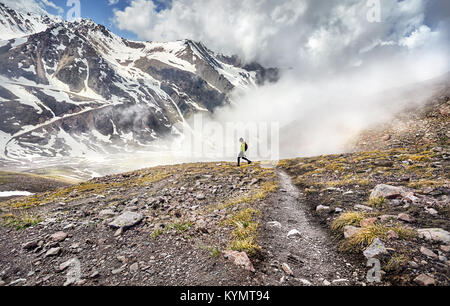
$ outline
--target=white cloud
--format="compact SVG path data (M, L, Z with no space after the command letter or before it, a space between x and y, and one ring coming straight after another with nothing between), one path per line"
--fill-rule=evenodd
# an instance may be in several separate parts
M202 41L213 50L229 54L237 54L247 61L256 60L266 65L282 67L294 67L311 73L326 70L338 71L344 68L352 67L355 62L364 64L371 61L371 56L377 55L377 50L389 47L389 54L398 54L412 48L418 47L427 41L427 35L436 36L438 32L432 31L426 34L424 25L426 0L407 0L399 2L395 0L382 1L382 19L380 23L369 23L367 19L367 8L365 0L326 1L316 0L284 0L280 1L264 0L226 0L174 0L169 8L158 12L154 3L150 0L132 0L127 8L115 11L114 22L119 29L133 31L140 39L147 40L167 41L187 38ZM442 43L435 39L432 43Z
M120 1L118 0L108 0L108 5L111 6L115 5Z
M60 15L63 14L64 10L63 8L58 6L53 2L49 0L1 0L1 2L12 8L22 12L29 12L39 14L48 14L46 8L52 8L56 10Z
M59 15L62 15L64 13L64 9L62 7L58 6L53 2L49 0L41 0L41 1L46 7L50 7L54 9L58 12Z
M367 19L367 0L344 0L336 1L314 0L293 1L287 0L174 0L168 8L158 12L152 0L132 0L127 8L115 12L114 21L118 28L135 32L140 39L165 41L189 38L202 42L214 51L238 55L246 61L255 60L265 65L292 69L282 75L282 79L277 83L242 92L235 92L233 98L238 107L227 107L215 113L215 120L224 124L229 121L256 122L280 121L281 126L294 125L286 139L293 144L287 154L297 155L339 152L343 144L356 133L370 124L391 118L398 101L387 101L383 99L370 100L368 96L387 89L427 79L444 73L450 70L448 29L450 24L448 15L441 15L433 28L425 22L433 18L427 10L428 3L445 2L449 0L381 0L381 23L370 23Z

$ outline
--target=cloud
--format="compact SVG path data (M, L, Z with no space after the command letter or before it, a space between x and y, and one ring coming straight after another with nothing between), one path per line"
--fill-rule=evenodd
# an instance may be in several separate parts
M120 1L118 0L108 0L108 5L111 6L115 5Z
M448 7L448 0L384 0L380 2L381 15L380 22L369 22L367 15L370 8L366 0L346 0L336 1L314 0L226 0L174 0L169 7L159 11L151 0L132 0L127 8L115 11L114 22L119 29L134 32L140 39L147 40L168 41L187 38L202 42L214 51L229 54L236 54L246 61L257 61L266 66L283 68L282 78L278 83L239 92L235 91L232 98L235 104L215 112L213 120L224 125L228 122L279 122L283 129L282 138L287 140L283 146L284 154L295 156L339 152L350 138L370 124L390 119L403 103L402 99L387 101L377 94L389 89L425 80L445 73L450 70L449 45L450 17L439 10L439 3ZM421 101L430 94L424 91ZM234 139L229 139L230 146L234 146Z
M5 3L8 6L19 11L25 12L29 12L44 15L48 14L47 8L51 8L56 10L58 14L62 15L64 13L64 9L58 6L53 2L49 0L2 0L1 2Z
M347 68L357 63L369 61L374 52L359 52L365 49L389 49L390 54L396 54L420 47L434 39L442 29L430 29L423 21L431 16L426 15L428 0L407 0L399 2L395 0L381 1L381 23L369 23L366 16L369 9L365 0L326 1L320 0L284 0L280 1L238 0L223 1L219 0L202 1L196 0L174 0L169 8L158 11L152 0L132 0L127 8L115 12L114 21L119 29L133 32L141 39L148 40L167 41L187 38L202 41L213 50L229 54L237 54L247 61L256 60L266 65L282 67L293 67L309 72ZM437 0L431 2L447 2L444 0ZM442 14L441 19L449 18Z

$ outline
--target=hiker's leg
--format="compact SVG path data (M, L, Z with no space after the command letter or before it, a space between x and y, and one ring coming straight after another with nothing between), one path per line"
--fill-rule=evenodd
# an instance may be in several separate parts
M242 158L238 157L238 164L237 164L239 168L240 164L240 159Z
M253 163L248 159L245 157L242 158L248 162L248 164L249 164Z

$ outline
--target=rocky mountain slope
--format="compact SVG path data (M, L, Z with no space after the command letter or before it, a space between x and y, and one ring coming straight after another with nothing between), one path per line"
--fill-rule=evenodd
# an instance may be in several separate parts
M0 40L0 109L2 116L0 123L0 136L1 156L16 158L28 156L80 156L93 152L122 152L132 148L149 146L152 141L168 135L179 135L185 126L185 118L196 112L213 112L216 107L230 103L229 93L236 88L246 88L277 79L277 70L266 69L257 64L242 65L236 57L227 57L213 52L200 43L188 40L163 43L130 41L119 37L102 26L88 20L65 22L56 18L22 13L10 9L0 2L0 21L2 32Z

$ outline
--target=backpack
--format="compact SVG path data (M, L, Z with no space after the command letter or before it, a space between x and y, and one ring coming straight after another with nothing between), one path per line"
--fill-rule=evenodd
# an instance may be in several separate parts
M248 149L248 145L249 144L245 143L245 150L247 153Z

